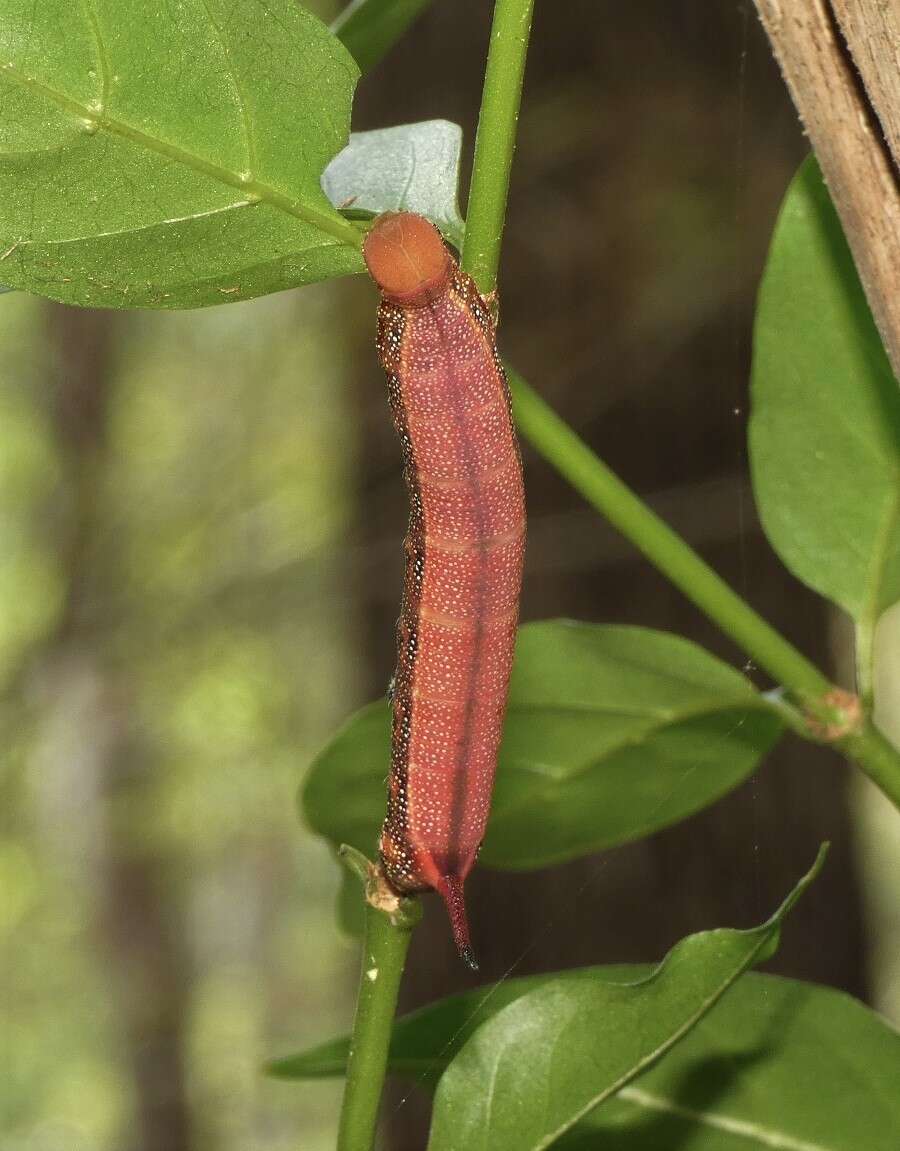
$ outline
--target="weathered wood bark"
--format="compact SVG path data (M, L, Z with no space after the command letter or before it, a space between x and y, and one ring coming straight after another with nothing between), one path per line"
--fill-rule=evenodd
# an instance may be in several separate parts
M840 217L874 316L896 375L900 378L900 192L895 151L893 157L886 139L896 148L898 115L898 16L896 6L864 0L754 0L794 102L810 138ZM859 75L841 34L842 26L847 33Z
M896 165L900 168L900 3L896 0L831 0L831 5L865 88L868 100L880 124Z

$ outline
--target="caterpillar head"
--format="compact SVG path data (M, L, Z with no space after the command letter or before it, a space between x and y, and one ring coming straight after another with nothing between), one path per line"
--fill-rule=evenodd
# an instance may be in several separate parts
M454 262L438 230L425 218L409 212L383 214L378 217L364 242L363 255L369 271L387 301L405 307L422 307L445 292L454 272Z

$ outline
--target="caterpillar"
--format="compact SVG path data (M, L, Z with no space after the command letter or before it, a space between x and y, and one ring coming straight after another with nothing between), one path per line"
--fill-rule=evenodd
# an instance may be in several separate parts
M459 268L434 225L412 213L388 213L377 218L364 242L364 260L381 293L375 345L387 376L390 407L401 444L410 509L401 611L397 626L397 664L392 686L392 741L387 810L379 845L382 867L390 885L402 894L435 889L445 902L456 946L468 966L478 969L471 946L463 889L485 834L512 664L525 547L525 508L521 458L511 416L509 392L496 347L494 321L473 280Z

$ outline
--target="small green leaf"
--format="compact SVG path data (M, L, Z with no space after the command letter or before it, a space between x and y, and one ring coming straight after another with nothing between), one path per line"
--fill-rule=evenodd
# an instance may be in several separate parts
M320 187L321 172L348 139L350 104L359 69L347 52L322 24L292 0L205 0L198 4L147 4L140 0L41 0L6 0L0 30L0 252L6 253L0 274L6 284L76 304L116 307L187 307L227 302L362 269L357 230L330 206Z
M388 211L409 211L428 217L457 247L461 245L464 227L458 206L459 165L462 143L462 129L449 121L437 120L353 134L348 145L329 165L323 177L323 189L333 205L372 214Z
M331 29L341 40L354 57L363 73L367 73L382 59L429 4L432 0L352 0L331 25Z
M336 916L339 928L346 935L352 938L361 938L364 932L365 920L365 897L361 881L342 866L340 885L336 901Z
M656 1062L695 1026L745 970L774 953L783 918L822 867L824 847L812 868L768 922L751 931L717 930L682 939L648 978L631 985L560 977L510 1003L478 1029L443 1074L436 1095L428 1151L543 1151L587 1114Z
M767 703L742 676L684 639L640 628L551 621L524 625L519 635L491 817L481 859L488 866L519 869L540 867L644 836L706 807L746 778L780 733L780 722ZM314 761L302 792L303 811L310 827L335 843L346 842L371 853L384 815L390 734L390 706L383 700L357 712Z
M790 186L777 223L759 296L755 325L750 450L754 488L765 532L789 569L801 580L848 611L859 624L867 647L877 616L900 597L900 391L879 338L838 219L814 159L807 160ZM870 679L868 651L862 678Z

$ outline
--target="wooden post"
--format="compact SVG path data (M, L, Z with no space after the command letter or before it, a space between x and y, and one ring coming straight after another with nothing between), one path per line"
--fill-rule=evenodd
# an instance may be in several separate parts
M896 165L900 168L900 0L832 0L832 8L865 89L868 100L878 119Z
M794 102L814 148L847 237L874 316L896 375L900 378L900 186L895 158L886 140L896 144L900 122L900 75L897 71L899 13L896 0L832 0L754 0ZM843 28L855 53L856 67L844 40Z

